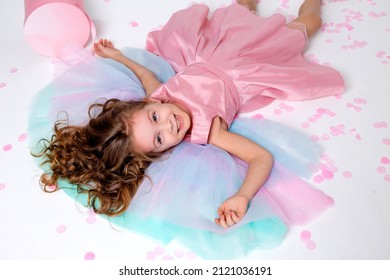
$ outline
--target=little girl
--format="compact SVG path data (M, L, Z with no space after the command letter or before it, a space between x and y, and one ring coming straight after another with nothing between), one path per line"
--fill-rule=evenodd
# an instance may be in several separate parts
M90 121L81 125L56 123L54 135L37 156L43 156L50 169L40 178L43 186L60 185L64 180L77 186L77 192L86 194L86 202L95 212L112 216L123 214L116 223L148 234L161 240L179 239L187 244L208 241L210 246L234 248L235 253L229 252L230 257L249 252L242 243L242 237L254 247L269 247L279 243L285 232L285 224L305 223L333 204L331 199L308 185L281 166L279 162L294 170L306 172L316 160L317 147L292 131L290 135L298 138L282 144L276 132L275 144L259 139L275 130L280 131L280 126L263 123L256 128L252 122L243 125L235 119L240 113L263 107L275 99L300 100L342 93L344 88L342 79L336 71L328 67L308 63L300 56L308 40L321 25L320 0L305 0L301 6L298 17L286 25L284 17L278 14L264 19L256 16L256 0L243 0L228 7L219 9L209 18L207 6L196 5L174 14L162 30L151 32L147 40L147 50L167 60L174 70L174 77L163 78L167 66L156 58L145 55L146 61L129 58L105 39L95 44L95 52L120 64L109 62L111 66L100 66L99 62L87 62L69 70L53 83L56 88L47 89L50 98L57 99L52 103L65 104L70 91L63 97L57 92L68 91L73 87L66 76L77 77L78 68L92 76L105 67L110 67L107 74L93 77L98 82L89 91L99 91L100 82L105 83L101 88L110 89L106 96L122 98L111 98L103 104L95 104L90 107ZM134 76L129 84L121 87L122 76L129 68ZM154 61L160 69L160 74L142 65ZM197 251L207 257L217 256L207 247ZM215 212L218 216L213 221L222 228L216 228L209 223ZM140 86L145 95L138 95ZM229 232L229 237L217 237ZM167 156L157 161L164 152ZM230 227L235 231L221 230ZM121 94L113 93L111 87ZM129 96L121 95L125 90ZM119 78L110 75L115 72ZM192 144L211 144L202 146Z

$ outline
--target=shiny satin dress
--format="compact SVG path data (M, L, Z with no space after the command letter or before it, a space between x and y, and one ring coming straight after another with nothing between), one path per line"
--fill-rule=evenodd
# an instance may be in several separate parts
M334 69L308 63L300 56L306 44L305 32L285 27L285 18L278 14L265 19L254 15L238 4L216 10L210 18L207 6L196 5L174 14L162 30L151 32L148 37L147 48L149 52L133 49L124 50L125 55L152 70L164 84L151 96L163 100L173 100L185 104L192 112L193 129L190 137L150 166L147 171L149 178L143 181L126 212L122 216L107 218L111 224L142 234L164 244L177 240L203 259L226 259L241 258L258 249L271 249L279 246L291 226L304 225L312 221L333 205L333 199L311 185L308 181L316 170L323 149L300 132L265 119L240 118L238 114L265 106L275 99L300 100L341 93L343 89L342 79ZM145 96L142 86L133 73L122 65L109 60L87 57L82 61L72 66L61 74L37 94L31 107L29 123L30 144L33 148L39 139L50 137L53 124L64 111L71 124L85 124L88 120L87 108L95 101L116 97L125 100L139 100ZM252 199L245 217L237 224L227 229L222 228L214 223L219 205L238 190L245 176L247 164L206 142L212 118L219 115L229 124L229 130L247 137L261 145L274 155L275 165L267 181ZM77 194L76 187L63 180L57 183L69 195L83 205L87 204L87 196ZM50 166L42 166L43 171Z
M191 136L191 143L206 143L210 125L210 118L221 116L229 125L237 113L251 111L269 104L275 99L294 100L313 99L329 95L340 94L344 91L344 83L339 73L331 68L309 63L301 57L307 44L307 40L304 26L297 25L294 29L287 27L285 17L279 13L267 18L262 18L250 12L242 5L234 4L226 8L217 9L209 19L209 8L204 5L196 5L176 13L172 16L162 30L151 32L147 39L147 50L166 59L178 74L151 96L161 99L175 100L194 108L194 131ZM203 122L208 118L208 124Z

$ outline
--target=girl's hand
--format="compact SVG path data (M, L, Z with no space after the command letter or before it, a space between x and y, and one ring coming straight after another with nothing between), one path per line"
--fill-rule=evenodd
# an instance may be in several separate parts
M215 117L212 122L208 143L216 146L222 149L248 163L248 167L245 179L236 194L225 201L218 209L219 218L215 219L215 222L223 227L227 227L233 225L242 219L246 213L249 202L254 196L268 178L273 165L273 159L272 154L258 144L243 136L228 131L226 123L219 117Z
M225 228L234 225L242 219L246 213L248 206L250 200L245 195L236 194L224 201L221 205L217 210L219 217L215 219L215 223Z
M99 42L95 43L94 45L94 49L95 53L104 58L109 58L114 59L119 56L122 55L121 51L115 48L114 47L111 41L110 41L106 39L100 39Z

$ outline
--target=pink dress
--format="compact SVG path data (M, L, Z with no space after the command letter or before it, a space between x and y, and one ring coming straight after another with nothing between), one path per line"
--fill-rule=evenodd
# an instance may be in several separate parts
M329 95L341 94L344 90L344 83L339 73L332 68L310 63L301 57L306 45L306 34L300 30L286 27L285 17L279 13L267 18L256 16L240 5L234 4L226 8L217 9L208 19L209 9L204 5L196 5L176 13L172 16L162 30L151 32L147 40L147 49L167 60L173 67L177 74L151 95L156 99L178 101L187 106L193 113L193 128L190 141L194 143L206 143L212 118L219 115L230 125L237 113L258 109L270 103L275 99L296 100L312 99Z

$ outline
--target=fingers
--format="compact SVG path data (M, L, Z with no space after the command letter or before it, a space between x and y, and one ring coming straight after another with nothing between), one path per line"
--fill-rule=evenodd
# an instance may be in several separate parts
M115 49L111 41L107 39L100 39L98 42L94 43L94 53L97 54L102 57L109 57L109 53L107 53L107 50L113 50Z
M97 44L96 42L95 45L98 44L99 44L104 47L112 48L113 46L112 42L110 40L106 39L100 39Z
M98 54L99 56L101 53L100 48L103 46L99 43L101 42L97 43L94 43L94 47L93 45L94 49L94 53Z
M220 217L215 219L216 224L217 224L225 228L229 227L237 223L240 219L240 217L233 211L228 211L225 213L218 213Z

